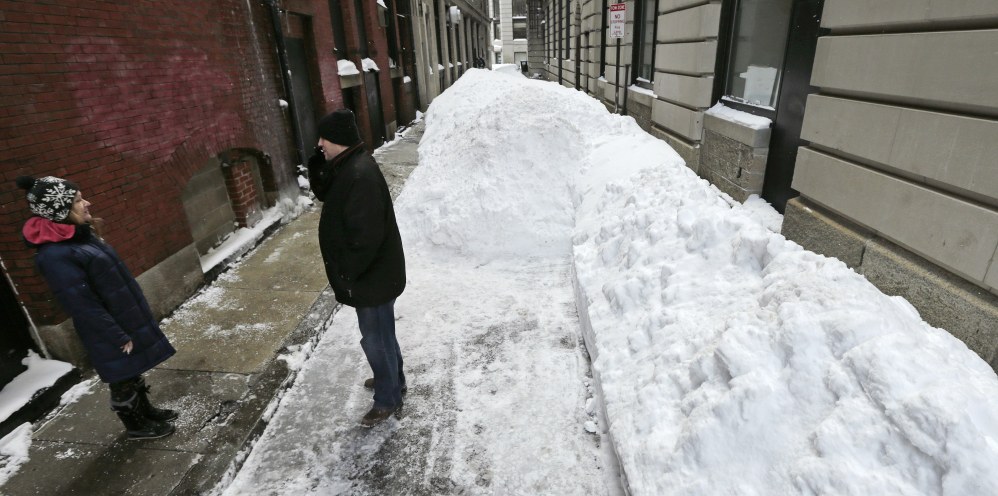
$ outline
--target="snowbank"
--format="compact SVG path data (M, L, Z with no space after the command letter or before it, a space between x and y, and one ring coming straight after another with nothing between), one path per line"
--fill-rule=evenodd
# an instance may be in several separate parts
M400 199L398 216L405 243L491 261L573 252L583 321L591 324L594 367L599 373L612 436L633 495L800 494L998 494L998 400L998 380L989 366L948 333L925 324L905 299L886 296L840 262L808 252L774 232L772 219L760 222L759 208L734 203L689 170L671 148L641 131L632 119L613 115L593 99L557 85L496 72L470 70L431 104L417 167ZM419 189L420 201L403 201L408 192Z

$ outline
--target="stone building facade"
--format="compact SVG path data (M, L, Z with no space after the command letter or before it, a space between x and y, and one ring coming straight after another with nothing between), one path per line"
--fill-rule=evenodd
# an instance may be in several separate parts
M492 43L489 39L490 25L486 0L408 0L413 14L412 30L414 38L414 54L418 84L419 107L425 110L435 97L452 85L467 70L474 67L476 59L484 60L489 67L492 59L489 55Z

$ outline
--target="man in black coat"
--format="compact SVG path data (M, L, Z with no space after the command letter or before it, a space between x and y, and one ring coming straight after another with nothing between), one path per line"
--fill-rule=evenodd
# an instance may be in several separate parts
M316 198L323 202L318 231L321 252L327 277L338 301L356 309L361 336L361 344L375 377L365 382L365 386L374 389L374 405L361 421L363 427L373 427L402 408L402 395L406 390L402 356L395 334L394 301L403 291L406 281L403 249L388 186L375 160L363 147L353 112L340 108L318 122L318 147L308 163L309 182Z

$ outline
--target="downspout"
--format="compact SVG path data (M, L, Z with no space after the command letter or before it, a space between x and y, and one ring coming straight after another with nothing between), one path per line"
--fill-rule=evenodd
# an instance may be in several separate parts
M295 102L296 102L291 81L290 68L287 58L286 47L282 30L280 12L277 3L278 0L264 0L270 10L274 35L276 42L278 55L278 59L281 71L283 88L289 103L288 107L296 151L299 156L299 164L303 165L307 162L306 150L299 149L298 144L302 142L302 134L299 124Z

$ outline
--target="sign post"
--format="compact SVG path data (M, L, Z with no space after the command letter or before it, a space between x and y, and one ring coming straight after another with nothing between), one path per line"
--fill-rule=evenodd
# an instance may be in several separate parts
M623 38L626 24L626 3L614 3L609 6L609 25L610 37L616 39L616 57L615 96L615 112L617 111L619 99L620 81L619 77L621 61L620 60L620 39Z

